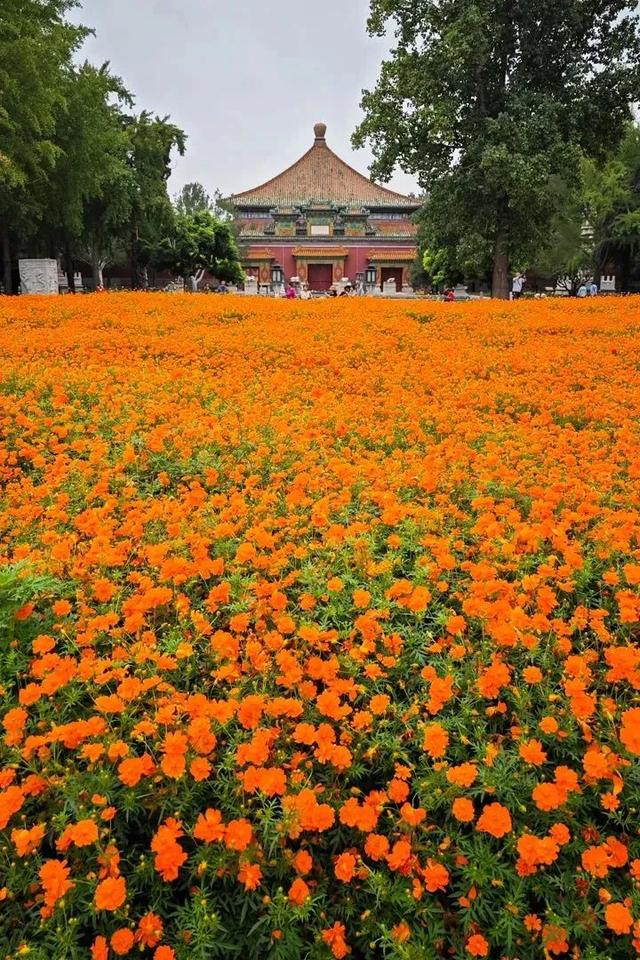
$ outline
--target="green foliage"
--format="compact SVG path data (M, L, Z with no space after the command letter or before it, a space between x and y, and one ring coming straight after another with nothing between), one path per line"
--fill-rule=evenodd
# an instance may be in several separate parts
M33 185L45 182L59 159L60 148L55 139L57 123L66 106L66 85L72 57L88 32L84 27L74 26L65 20L66 11L77 5L74 0L6 0L0 6L0 234L4 255L4 287L11 291L11 242L13 237L28 235L44 211Z
M172 150L185 151L185 133L167 119L148 114L128 115L134 101L119 79L111 74L107 63L98 69L86 63L76 67L73 58L89 31L67 21L66 15L77 3L73 0L7 0L0 9L0 239L4 248L5 288L11 290L11 266L16 254L56 256L64 251L70 273L72 256L92 263L96 283L102 280L102 267L129 249L137 282L144 286L144 269L151 247L172 224L173 210L167 190Z
M593 233L594 259L599 272L609 261L614 263L621 280L623 291L628 289L631 270L637 262L640 249L640 130L636 124L630 124L618 149L600 164L589 162L585 163L585 205L587 219Z
M200 271L208 271L219 279L231 282L239 282L243 278L238 247L231 226L216 219L209 210L200 210L193 214L178 214L171 229L159 242L153 256L154 264L161 269L168 269L184 278L196 275Z
M561 178L571 187L580 180L581 155L600 156L620 140L629 117L629 104L637 99L640 51L636 16L622 0L574 1L554 5L545 0L411 0L371 0L370 33L383 35L391 22L395 27L395 48L382 67L376 89L363 94L364 119L353 136L356 147L369 140L375 153L374 175L387 180L397 163L416 176L429 195L424 216L428 248L447 250L448 261L464 272L482 273L494 269L494 294L506 296L508 268L530 261L547 239L558 208L557 178Z
M151 260L154 248L172 228L175 214L167 191L167 183L171 173L171 156L174 148L183 156L186 144L186 137L183 131L171 122L168 117L154 117L144 110L138 117L129 118L127 125L130 138L129 161L133 179L133 186L131 194L131 217L129 229L133 285L138 287L147 285L146 267Z
M8 190L26 186L28 182L51 169L59 153L54 137L59 112L66 104L64 85L71 57L89 31L84 28L72 25L64 19L67 11L78 4L73 0L5 0L0 8L0 216L6 216L9 200Z
M176 197L174 203L177 213L190 216L198 212L204 211L211 212L214 207L214 202L203 186L198 182L192 182L186 184Z
M98 69L85 63L68 75L65 85L66 107L61 114L56 128L55 139L59 152L58 160L50 175L40 186L43 221L38 237L40 248L48 252L65 251L66 255L86 253L86 258L93 265L97 282L101 282L101 268L106 261L106 252L117 235L130 204L124 205L122 201L131 178L127 160L128 138L122 122L122 108L132 104L131 97L119 79L111 74L107 63ZM71 263L66 268L71 273Z

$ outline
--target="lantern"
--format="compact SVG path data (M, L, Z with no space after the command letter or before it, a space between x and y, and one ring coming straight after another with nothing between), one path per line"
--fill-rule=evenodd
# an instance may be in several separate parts
M283 283L284 275L282 268L280 265L277 264L272 267L271 276L272 284L277 287Z
M373 265L368 265L366 272L366 282L368 286L374 286L376 282L376 267Z

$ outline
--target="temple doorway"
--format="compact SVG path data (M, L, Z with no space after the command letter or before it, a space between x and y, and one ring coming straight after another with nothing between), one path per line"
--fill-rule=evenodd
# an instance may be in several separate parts
M332 264L314 263L308 265L307 279L310 290L315 291L327 291L331 288L333 280L333 268Z
M396 292L402 292L403 280L403 271L402 267L381 267L381 277L380 282L382 287L384 283L390 280L394 280L396 284Z

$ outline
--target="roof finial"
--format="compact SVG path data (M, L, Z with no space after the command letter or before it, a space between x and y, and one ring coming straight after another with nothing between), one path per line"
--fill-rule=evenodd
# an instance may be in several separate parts
M327 126L325 123L319 122L314 125L315 143L324 143L325 141Z

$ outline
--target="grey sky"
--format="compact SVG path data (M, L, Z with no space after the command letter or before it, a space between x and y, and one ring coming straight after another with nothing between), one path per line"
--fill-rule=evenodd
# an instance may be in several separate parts
M366 174L371 157L367 150L353 151L348 140L360 117L359 103L362 88L373 86L389 42L366 35L367 0L136 0L84 0L74 17L97 31L83 49L83 55L96 64L106 59L136 97L136 107L168 115L189 135L187 155L177 161L169 190L175 192L187 181L200 180L211 192L218 188L226 195L256 186L292 164L312 143L314 122L322 120L328 124L327 142L341 157ZM416 188L412 179L398 171L390 185L404 193Z

